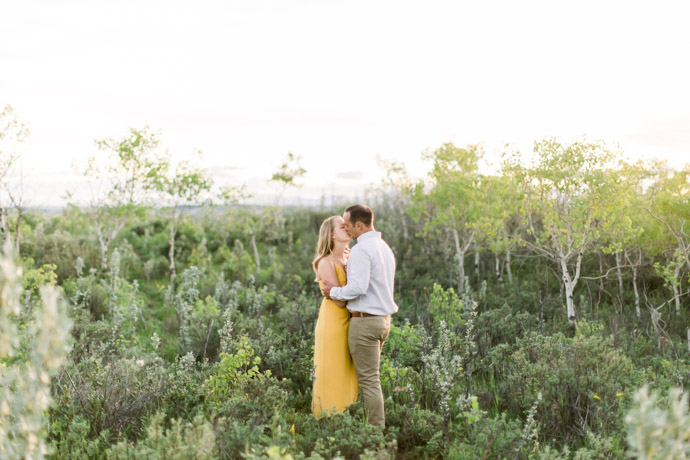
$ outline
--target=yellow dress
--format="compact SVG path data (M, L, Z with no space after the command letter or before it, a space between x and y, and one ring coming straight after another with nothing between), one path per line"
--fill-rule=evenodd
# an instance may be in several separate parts
M317 418L334 414L344 411L346 407L356 401L358 393L358 386L353 362L349 352L348 343L349 314L348 309L339 307L331 300L324 298L321 304L315 331L314 366L314 375L312 405L312 411ZM346 274L343 268L334 263L339 283L343 287L346 283Z

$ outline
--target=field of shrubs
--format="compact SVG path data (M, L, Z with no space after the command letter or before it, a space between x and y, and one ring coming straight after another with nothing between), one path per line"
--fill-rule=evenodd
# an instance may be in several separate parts
M397 260L396 299L400 308L383 351L381 374L388 423L384 430L366 424L361 400L337 416L318 421L310 412L314 329L321 298L311 266L319 224L330 215L341 214L344 206L313 208L222 206L180 207L173 227L167 208L97 209L69 205L57 214L31 210L9 216L11 234L0 263L0 458L94 458L401 459L684 458L690 454L690 420L687 391L690 376L688 272L688 236L677 223L690 213L687 180L657 188L649 207L631 213L624 196L643 198L655 188L648 186L640 194L615 192L616 203L589 201L582 188L561 188L566 197L533 195L516 186L482 185L498 179L485 177L472 182L451 166L473 152L446 145L431 159L440 163L430 188L412 183L392 164L387 187L360 197L376 211L375 225L393 249ZM127 216L105 248L94 226L123 215ZM630 186L630 180L607 182L604 169L587 172L593 186ZM522 184L521 178L537 172L514 167L512 178ZM557 184L557 171L551 168L550 186ZM572 249L572 258L558 259Z

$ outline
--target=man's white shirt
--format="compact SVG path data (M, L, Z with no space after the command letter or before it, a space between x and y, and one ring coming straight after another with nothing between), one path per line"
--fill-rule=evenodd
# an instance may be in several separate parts
M332 299L348 301L347 307L350 312L362 312L382 316L390 315L399 311L393 297L394 290L395 260L393 252L382 238L380 232L370 231L360 235L357 239L357 243L351 250L347 266L347 283L344 287L332 287L329 294Z

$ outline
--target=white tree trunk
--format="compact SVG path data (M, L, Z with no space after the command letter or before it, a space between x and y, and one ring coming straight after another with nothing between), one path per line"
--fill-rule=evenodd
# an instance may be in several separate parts
M564 285L566 298L567 314L569 322L573 323L575 319L575 310L573 296L574 288L574 284L570 281L564 281Z
M511 267L511 251L509 248L506 253L506 262L505 267L506 265L506 271L508 276L509 284L513 285L513 279Z
M637 273L638 269L637 266L633 266L633 286L635 298L635 308L637 317L639 318L641 317L640 302L640 298L636 280L637 280Z
M622 256L620 252L619 251L615 253L615 258L617 266L617 277L618 281L619 293L622 299L623 293L623 283L621 267L622 263Z
M495 260L495 274L498 280L502 283L503 279L502 275L503 271L501 268L500 260L498 252L494 254Z
M676 264L676 267L674 271L674 281L672 282L672 286L674 297L675 306L676 314L680 316L680 288L679 284L680 276L680 271L683 264Z
M259 273L260 271L260 259L258 250L256 242L255 235L253 231L251 231L251 244L252 246L255 259L256 267L256 272Z
M672 286L674 297L675 306L676 314L680 316L680 295L678 282L674 281L672 284Z
M175 248L175 238L176 232L174 222L175 218L173 214L169 224L169 267L171 283L171 287L176 274L175 271L175 260L174 256Z
M574 304L574 299L573 297L574 289L577 283L578 274L576 269L576 275L574 278L570 276L567 265L567 261L565 256L560 256L560 262L562 274L563 287L565 291L567 314L568 319L571 324L574 324L576 314Z
M478 246L475 251L474 258L474 270L477 281L479 284L480 276L480 254Z
M464 270L464 262L465 252L460 244L459 237L457 230L453 229L452 231L456 248L456 256L458 268L459 275L458 276L458 292L462 292L464 289L464 279L465 275Z

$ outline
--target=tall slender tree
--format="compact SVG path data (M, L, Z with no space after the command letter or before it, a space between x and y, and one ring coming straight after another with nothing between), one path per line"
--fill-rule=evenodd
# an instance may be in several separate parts
M452 236L458 272L458 291L463 291L465 274L464 260L476 237L478 216L480 212L478 197L478 187L480 180L478 169L478 163L484 151L477 145L470 145L465 148L459 148L450 143L446 143L425 157L433 162L429 177L429 190L421 183L417 185L413 194L411 212L416 219L424 221L424 233L428 235L442 229Z
M690 270L690 231L687 226L690 219L690 164L680 170L671 170L666 164L658 163L655 173L656 180L649 191L649 203L647 209L649 213L661 226L667 237L668 243L664 251L665 259L664 264L657 264L657 270L671 286L676 313L680 316L681 312L682 282Z
M528 226L527 237L524 241L535 253L554 262L558 268L564 290L568 320L572 323L577 319L573 295L581 274L583 257L597 239L600 230L609 216L609 207L615 205L615 198L607 170L618 152L607 148L602 142L589 142L583 139L565 145L553 138L535 142L536 163L522 169L522 183L528 205L527 222Z
M208 173L198 166L188 161L173 162L170 156L166 155L158 160L155 170L155 174L151 175L147 187L157 193L159 202L166 210L168 215L169 237L169 269L171 286L173 285L176 274L175 251L175 240L181 220L181 211L184 206L201 205L205 201L210 201L213 182Z
M147 192L150 182L159 172L161 165L158 160L158 152L159 140L158 135L147 126L141 129L131 128L127 134L118 138L113 137L97 140L96 145L103 154L91 156L81 171L88 181L91 194L89 210L100 248L101 269L108 270L109 246L124 227L131 216L141 211L142 207L150 203Z

